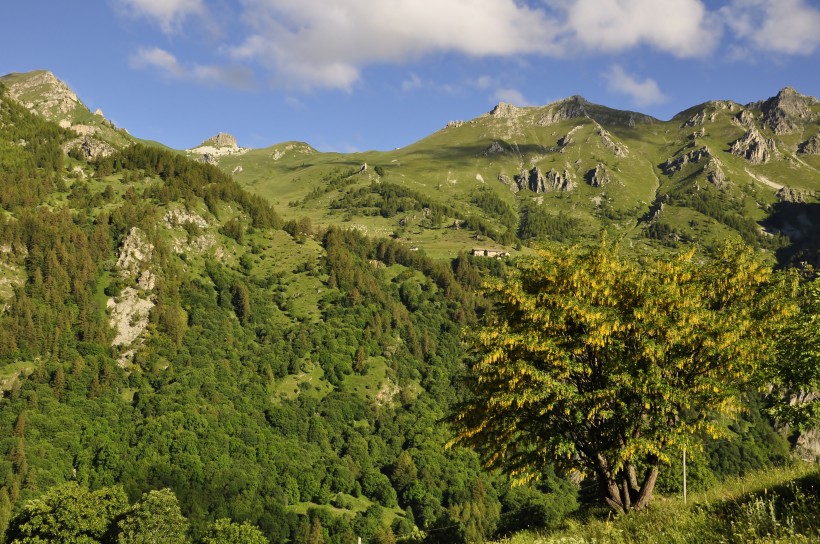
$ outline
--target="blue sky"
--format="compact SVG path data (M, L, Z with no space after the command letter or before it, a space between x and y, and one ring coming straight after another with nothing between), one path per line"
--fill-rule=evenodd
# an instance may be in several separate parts
M62 0L11 0L4 5L0 47L0 73L47 69L68 83L91 109L101 108L109 119L139 137L158 140L175 148L187 148L220 131L233 133L244 147L261 147L288 140L303 140L324 151L387 149L407 145L441 128L449 120L476 118L501 100L519 105L542 105L577 93L601 105L640 111L662 119L709 99L731 99L743 103L768 98L787 85L812 96L820 96L820 0L133 0L66 1Z

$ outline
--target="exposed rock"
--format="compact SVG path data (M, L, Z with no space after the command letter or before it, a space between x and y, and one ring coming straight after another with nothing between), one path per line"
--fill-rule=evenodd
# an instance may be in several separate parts
M820 155L820 135L815 135L806 141L800 144L798 148L797 152L801 154Z
M776 197L783 202L797 203L801 203L805 201L804 193L788 186L784 186L775 193Z
M132 227L122 244L116 265L120 271L120 276L125 280L133 280L139 277L142 272L150 261L153 254L154 247L146 239L142 231L136 227Z
M816 429L809 429L799 434L795 443L794 451L795 455L808 462L818 462L820 459L820 432Z
M106 157L112 154L116 151L114 147L108 143L88 136L73 139L64 144L63 148L66 153L73 149L79 149L82 153L86 160L95 160L101 157Z
M451 120L453 121L449 121L446 125L445 128L456 128L461 127L464 123L464 121L458 120Z
M523 171L515 177L515 181L519 189L528 189L537 193L543 193L551 191L556 191L567 192L573 190L576 186L571 173L565 169L561 174L552 168L544 175L536 165L529 172Z
M88 136L93 135L99 132L99 128L95 126L80 124L76 124L69 127L72 131L81 136Z
M791 87L786 87L775 96L762 103L759 108L763 111L763 123L770 128L777 134L783 134L798 131L802 125L814 119L814 115L810 107L818 104L817 99L799 93Z
M235 175L239 173L243 172L243 168L241 165L237 165L232 171L232 175Z
M602 126L598 125L596 132L599 136L604 146L612 152L616 157L626 157L629 153L628 147L621 143L615 142L608 131L605 130Z
M712 122L714 121L717 115L717 111L708 112L704 109L693 115L689 118L682 124L682 128L685 127L691 127L700 126L704 125L707 121Z
M587 173L585 177L588 184L594 187L601 187L611 182L608 172L602 163L598 163L598 165Z
M551 104L541 109L543 112L541 116L534 124L541 126L547 126L570 119L581 118L589 118L600 124L608 125L633 126L637 124L651 124L657 120L649 116L635 112L617 110L591 103L582 97L576 95Z
M169 209L163 218L163 221L168 228L184 228L187 224L192 224L201 229L207 228L208 224L206 220L198 214L177 208Z
M712 156L704 169L707 179L707 181L719 188L723 188L727 186L728 182L722 169L720 161L716 158Z
M116 299L112 298L107 301L107 307L110 313L110 324L117 334L112 342L112 346L131 346L148 326L149 314L154 305L153 301L147 298L141 298L138 290L132 287L126 287ZM121 365L126 361L120 361Z
M518 192L519 188L516 182L513 181L510 177L503 173L499 173L497 179L502 183L508 186L512 192Z
M676 158L670 158L664 163L659 166L665 175L671 175L683 169L684 166L690 163L697 163L703 158L708 158L712 156L707 146L702 146Z
M214 165L214 166L218 165L218 161L217 157L210 153L205 153L196 160L206 164Z
M218 148L228 147L232 148L236 148L238 147L236 138L228 133L219 132L216 136L210 138L205 140L200 146L212 146Z
M33 72L33 74L8 86L10 96L22 104L31 111L39 114L52 121L58 121L64 119L77 108L84 106L73 91L49 71Z
M755 164L759 164L766 163L776 151L776 147L773 139L764 139L756 129L752 128L739 139L732 144L730 151L733 154L744 158Z
M363 173L367 171L368 167L367 163L363 163L358 170L357 173Z
M103 111L99 108L97 108L94 113L96 115L102 117L104 117Z
M506 153L506 151L502 145L497 141L493 141L493 143L486 149L482 153L482 155L487 156L498 154Z
M246 153L249 149L238 147L235 137L229 134L220 132L215 136L206 140L198 146L187 151L191 154L199 155L198 160L207 164L216 164L217 159L222 156L231 155L240 155Z
M500 118L509 118L518 117L522 113L522 109L508 103L500 102L490 111L489 115Z
M745 109L735 116L738 123L742 126L748 129L754 128L755 124L755 118L753 113L749 109Z

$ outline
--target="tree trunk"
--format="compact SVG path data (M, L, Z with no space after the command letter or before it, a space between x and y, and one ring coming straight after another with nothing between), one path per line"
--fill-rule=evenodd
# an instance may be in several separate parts
M637 511L644 509L652 499L652 495L657 478L659 469L659 459L653 455L649 460L650 465L647 471L637 499L634 505L634 509Z
M603 454L598 453L595 458L595 471L603 498L613 510L624 513L643 510L651 501L659 470L659 460L654 455L647 460L649 465L642 481L639 485L634 465L630 464L616 474L612 472L608 461Z

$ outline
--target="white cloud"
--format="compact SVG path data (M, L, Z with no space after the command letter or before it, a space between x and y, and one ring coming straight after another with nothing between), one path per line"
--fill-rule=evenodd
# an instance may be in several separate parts
M639 106L648 106L658 104L667 100L666 96L661 92L656 82L652 78L647 78L641 81L631 75L626 73L622 67L618 65L613 65L603 76L607 83L607 86L611 91L627 95L632 99L633 103Z
M132 16L148 18L157 23L165 34L170 34L177 30L187 16L192 15L204 15L206 11L202 0L114 0L115 4L123 8Z
M411 73L406 80L402 81L401 87L403 91L407 92L419 89L423 87L424 83L420 77L416 73Z
M248 68L243 66L209 65L194 64L189 66L182 65L175 56L169 52L160 48L154 47L140 49L130 57L129 63L132 68L141 69L156 69L165 77L176 79L193 81L198 83L215 86L227 86L244 90L252 88L254 84L253 72Z
M725 23L741 41L758 50L789 54L810 54L820 47L820 8L810 6L803 0L733 0L729 5L719 9Z
M253 33L231 51L235 57L260 63L272 70L279 85L298 88L327 87L350 89L361 76L361 70L368 65L411 61L436 52L449 52L473 57L504 56L535 53L556 55L560 49L551 38L558 32L558 25L541 9L534 9L513 0L438 0L434 6L413 0L336 0L332 3L297 0L244 0L245 12L243 18Z
M713 50L720 38L720 25L716 18L709 13L701 0L553 0L552 4L566 12L567 43L574 43L590 49L605 52L616 52L644 44L679 57L701 56Z
M494 96L495 100L502 102L506 102L520 107L531 106L532 102L528 101L519 90L511 88L503 88L495 91Z

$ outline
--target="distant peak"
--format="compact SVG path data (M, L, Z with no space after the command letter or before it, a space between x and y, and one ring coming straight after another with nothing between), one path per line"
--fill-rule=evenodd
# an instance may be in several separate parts
M227 133L219 132L218 134L205 140L199 147L206 146L211 146L217 148L229 147L232 148L237 148L238 146L236 138L232 135Z
M791 87L787 86L780 90L777 95L759 104L759 106L763 113L763 123L770 128L777 134L791 133L802 130L802 126L812 121L817 117L810 108L818 103L817 99L800 93Z
M509 103L504 102L500 102L490 111L490 115L493 116L503 118L511 117L515 116L520 113L521 109Z

